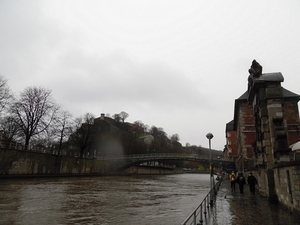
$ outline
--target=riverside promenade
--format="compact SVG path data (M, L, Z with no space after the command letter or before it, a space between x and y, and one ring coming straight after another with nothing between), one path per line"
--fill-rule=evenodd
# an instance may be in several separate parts
M208 210L208 215L204 218L203 225L300 225L300 213L292 213L280 204L272 204L268 202L267 198L260 196L257 192L254 196L250 193L249 186L246 184L244 187L244 192L242 195L239 191L238 185L236 183L236 191L232 194L230 187L230 183L228 179L225 179L222 183L217 194L214 204L213 208Z

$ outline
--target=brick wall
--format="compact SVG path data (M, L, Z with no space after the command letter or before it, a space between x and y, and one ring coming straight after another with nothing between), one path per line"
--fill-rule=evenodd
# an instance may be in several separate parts
M250 167L252 168L254 157L253 145L256 143L256 137L255 128L254 123L255 125L252 106L247 103L248 102L244 102L239 104L239 114L237 132L237 149L238 161L237 159L238 170L243 171L248 170L249 166Z
M297 101L293 101L291 100L289 101L285 101L283 105L284 105L283 109L285 118L286 118L286 121L288 133L288 139L289 145L290 145L299 141L300 132L299 121L299 116L298 105Z

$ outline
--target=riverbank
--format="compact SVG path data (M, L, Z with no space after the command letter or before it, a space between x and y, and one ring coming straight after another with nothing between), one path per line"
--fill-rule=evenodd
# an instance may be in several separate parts
M233 224L238 225L242 225L246 224L251 225L262 225L260 224L269 225L298 225L300 220L300 213L296 212L291 212L288 208L281 204L272 204L268 201L266 197L262 197L257 193L254 195L250 193L249 186L247 185L244 186L244 193L240 193L237 186L235 192L231 192L230 183L228 179L227 180L223 181L216 197L216 201L213 208L208 211L208 214L203 223L203 225L214 225L216 224L229 225Z
M64 156L55 155L51 154L28 151L18 150L4 149L0 149L0 177L23 177L56 176L84 176L88 175L93 176L97 176L106 174L109 170L109 165L106 161L92 159Z
M63 156L51 154L20 150L0 149L0 178L14 178L37 177L68 177L91 176L123 175L161 175L182 173L191 171L185 171L181 168L166 167L158 166L132 166L119 173L113 173L108 162L103 160L96 159L72 157L68 156Z

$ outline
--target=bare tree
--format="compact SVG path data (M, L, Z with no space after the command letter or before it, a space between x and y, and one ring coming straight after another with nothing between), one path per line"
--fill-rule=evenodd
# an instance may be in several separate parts
M95 118L91 113L87 113L83 116L79 117L75 119L74 124L71 128L72 135L71 133L70 137L70 141L76 146L80 148L80 157L83 157L84 153L84 151L88 149L91 145L93 140L94 130L95 132L94 125L94 118Z
M67 111L62 111L60 112L59 112L55 120L55 133L58 135L59 139L59 143L58 154L60 154L62 146L63 141L66 136L70 133L70 127L71 123L70 118L71 120L71 114Z
M178 134L173 134L170 139L171 139L171 142L179 142L180 139Z
M120 122L121 119L120 114L114 114L113 117L116 122Z
M119 115L123 123L125 122L125 119L127 119L129 115L129 114L123 111L119 114Z
M4 109L9 103L12 97L10 90L7 85L7 81L5 80L3 76L0 75L0 111L1 113Z
M150 134L157 138L163 138L161 137L165 138L166 136L166 134L163 128L157 128L156 126L152 126L150 130Z
M9 147L9 144L13 141L14 141L18 134L19 130L19 128L12 117L10 116L6 116L8 117L1 118L0 123L0 128L3 133L3 135L2 137L5 143L6 147Z
M58 107L53 100L51 95L51 91L40 87L28 87L20 94L20 99L13 103L11 109L11 113L12 117L17 125L19 127L25 138L25 148L28 149L31 138L40 134L47 131L55 116L58 109Z
M139 137L141 133L142 134L145 134L147 130L147 127L146 126L143 122L139 120L140 121L135 121L134 123L135 127L134 132L136 133L137 137Z

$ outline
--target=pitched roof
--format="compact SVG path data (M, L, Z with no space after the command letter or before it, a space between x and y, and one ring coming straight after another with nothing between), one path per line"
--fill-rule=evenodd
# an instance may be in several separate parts
M249 94L247 90L246 92L241 95L238 99L235 99L234 117L234 129L236 128L238 115L238 111L240 103L245 102L247 102ZM300 100L300 95L299 95L288 90L282 87L281 86L282 90L283 98L285 99L290 98L291 100L291 98L298 101ZM280 74L281 76L281 73L272 73L275 74ZM278 80L280 77L279 75ZM269 73L268 75L270 75ZM227 125L226 126L227 128Z
M235 100L247 100L249 95L247 90L244 94L243 94L237 99Z
M229 131L235 130L234 129L234 120L231 120L230 122L226 124L226 132Z
M282 87L283 97L284 98L294 98L300 100L300 95L299 95L288 90Z

